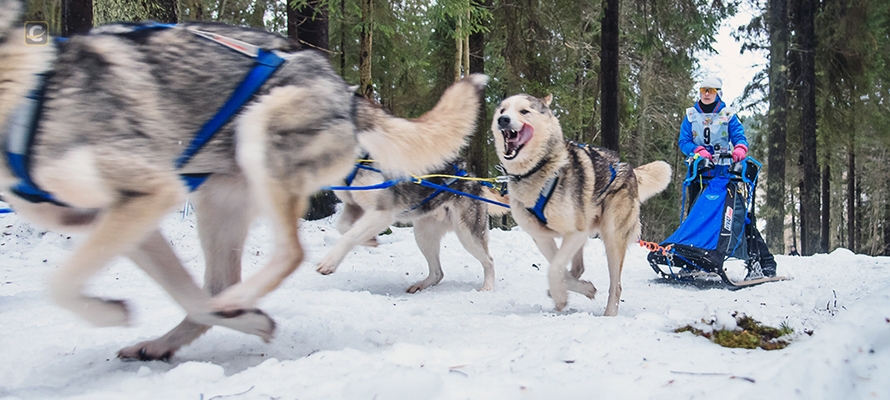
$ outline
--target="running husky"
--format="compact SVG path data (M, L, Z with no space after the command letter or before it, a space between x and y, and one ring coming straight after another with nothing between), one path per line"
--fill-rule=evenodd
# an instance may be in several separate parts
M340 181L352 169L359 145L374 156L385 170L417 173L435 168L454 158L472 133L486 77L475 74L449 88L435 108L418 120L395 119L354 94L319 52L298 50L285 37L255 30L210 23L110 25L56 45L28 45L20 14L23 4L17 0L0 0L0 142L8 144L0 169L0 190L20 215L54 229L86 231L87 237L50 279L50 294L57 303L97 326L127 325L130 315L123 301L89 297L82 292L89 278L115 257L126 255L154 279L188 312L186 320L164 337L121 350L121 358L163 359L207 330L209 325L226 326L270 340L275 322L254 307L259 299L274 289L301 264L304 255L298 236L298 221L305 211L309 196L320 187ZM202 247L206 257L205 288L214 298L197 287L157 228L159 220L184 202L196 176L210 176L195 193ZM241 253L253 209L270 217L276 237L273 258L264 268L240 284ZM268 76L257 85L257 74Z
M609 150L565 141L558 119L548 109L553 96L540 99L521 93L504 100L495 111L491 128L502 164L510 178L508 185L512 215L520 227L531 235L539 249L549 262L549 293L559 311L567 305L567 289L593 298L597 290L590 282L579 279L583 271L583 247L590 235L599 234L605 244L610 279L609 296L605 312L606 317L617 315L621 292L620 278L627 246L630 242L639 238L641 227L639 217L641 203L666 188L671 178L671 168L666 162L658 161L635 168L620 162L617 154ZM554 238L563 238L558 249ZM572 262L571 273L565 269Z
M445 233L452 230L456 233L462 246L483 265L484 281L480 290L487 291L494 289L494 262L488 251L489 215L502 215L508 212L507 208L438 189L430 188L408 181L403 181L386 189L372 190L334 191L344 205L336 227L343 235L317 266L317 271L325 275L333 273L351 249L360 244L376 246L375 235L384 230L394 222L413 223L415 239L428 264L429 276L409 287L406 292L414 293L439 283L444 276L439 259L440 242ZM475 196L504 203L504 197L475 181L444 177L431 177L428 182ZM374 170L373 163L364 163L356 166L354 173L347 178L347 186L364 187L382 184L395 177ZM452 164L432 174L453 176L464 173L460 162Z

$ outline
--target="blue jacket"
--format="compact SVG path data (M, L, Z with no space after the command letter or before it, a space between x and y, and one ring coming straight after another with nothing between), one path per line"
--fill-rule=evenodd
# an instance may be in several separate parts
M714 155L716 146L723 150L731 151L735 145L742 144L748 146L744 128L733 109L728 106L717 96L717 104L712 113L706 114L701 110L698 102L686 110L686 114L680 128L678 144L684 155L692 156L695 149L699 146L703 146Z

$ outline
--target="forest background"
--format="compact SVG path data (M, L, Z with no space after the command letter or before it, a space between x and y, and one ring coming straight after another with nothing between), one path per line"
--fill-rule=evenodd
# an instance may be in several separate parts
M741 112L753 156L764 163L756 206L760 225L773 253L786 253L793 244L804 255L829 252L839 247L871 255L890 255L890 36L890 2L883 0L607 0L592 2L569 0L404 0L396 2L379 0L29 0L26 21L47 21L54 36L68 36L86 32L90 27L117 21L215 21L275 31L328 54L335 69L351 84L398 116L415 117L431 107L446 86L466 73L483 72L492 77L478 130L467 149L468 170L479 176L498 176L497 159L489 128L493 107L504 97L522 92L541 97L553 93L553 108L568 139L619 150L623 159L637 165L654 160L667 160L675 169L672 186L643 205L643 240L660 241L678 226L685 163L676 143L684 110L696 100L702 55L711 53L720 24L743 8L753 11L749 22L732 30L743 51L763 51L769 60L747 85L734 106ZM314 203L324 215L328 196L319 196ZM498 220L494 225L510 225L510 221Z

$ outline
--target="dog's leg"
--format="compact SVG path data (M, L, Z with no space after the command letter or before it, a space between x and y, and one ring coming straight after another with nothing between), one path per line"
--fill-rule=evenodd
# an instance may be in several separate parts
M567 304L568 296L567 291L570 290L583 294L591 299L595 294L595 290L589 282L579 280L573 277L566 267L576 255L578 251L582 249L587 240L587 236L585 232L576 232L564 236L561 245L550 261L550 266L548 271L549 289L549 294L554 301L557 312L563 310Z
M414 234L416 243L427 261L429 270L429 275L424 279L414 284L407 289L407 293L415 293L437 284L441 281L444 276L441 266L439 254L440 250L441 239L447 231L445 225L434 217L429 217L416 220L414 223Z
M209 307L210 296L195 285L192 278L182 266L166 239L156 230L135 250L130 252L129 257L163 287L190 315L173 331L158 340L141 343L121 350L118 354L119 358L147 360L167 359L182 346L189 343L207 330L210 325L219 325L262 337L266 341L270 340L275 323L268 316L258 310L244 313L233 318L226 318L210 314Z
M583 258L583 246L572 259L572 265L571 272L572 276L579 279L585 270Z
M602 236L605 247L608 263L610 281L608 301L606 307L604 316L616 316L618 311L622 289L621 284L621 277L623 266L623 262L625 257L630 234L615 233L613 238L607 234L605 229Z
M357 245L366 241L382 231L394 221L394 215L388 211L370 210L365 212L355 223L338 241L335 245L324 257L318 264L316 270L320 273L325 275L333 273L351 249Z
M465 249L478 260L483 265L484 278L483 284L479 291L490 291L494 289L495 274L494 269L494 262L489 253L488 244L488 217L474 219L473 226L456 226L455 231L459 240ZM458 216L455 218L462 218Z
M85 296L82 290L88 279L115 257L129 251L155 229L162 216L184 199L183 187L175 180L166 184L162 183L154 186L153 190L120 200L101 216L85 241L64 263L51 279L50 290L53 298L59 305L72 311L93 324L99 326L118 326L127 325L129 314L123 301L119 300L107 300Z
M346 234L364 213L362 207L356 204L343 201L343 208L340 216L338 219L336 226L341 235ZM359 245L370 247L377 247L378 243L375 236L370 237Z
M554 238L542 236L532 236L535 243L539 250L550 263L553 259L558 249Z
M270 217L275 233L275 248L271 259L266 266L245 281L228 288L212 299L212 305L215 310L219 310L223 316L230 315L235 316L253 307L258 300L279 286L283 280L295 271L303 261L304 253L299 237L299 218L303 216L308 206L308 197L294 195L287 192L285 183L269 179L269 183L266 188L272 208Z
M251 220L247 196L242 195L246 190L244 179L215 174L207 181L196 194L195 204L199 233L206 262L203 293L205 307L209 302L209 297L240 281L243 244L246 238ZM139 343L121 350L118 354L119 358L128 359L151 360L169 359L175 351L199 337L209 329L210 325L201 324L188 317L171 331L159 338ZM270 339L275 326L273 321L265 315L250 312L228 320L214 315L203 318L214 318L206 322L225 326L259 336L266 342ZM160 254L160 251L152 251L147 254ZM170 261L179 264L178 257Z

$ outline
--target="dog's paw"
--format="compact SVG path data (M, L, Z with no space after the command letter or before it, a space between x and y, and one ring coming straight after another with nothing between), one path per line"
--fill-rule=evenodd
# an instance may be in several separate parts
M83 312L79 314L90 323L99 327L128 326L130 313L126 304L123 300L113 300L93 298L89 298L83 308Z
M243 282L226 288L222 293L213 297L210 301L210 306L212 310L220 314L219 315L228 318L234 317L239 315L247 310L253 309L259 298L259 293L251 287Z
M548 290L547 294L554 302L556 311L562 311L566 306L568 302L568 293L565 291L560 291Z
M260 337L264 342L268 343L273 337L276 326L274 320L262 311L258 309L247 309L245 310L219 311L212 314L209 320L201 316L188 316L195 321L208 325L217 325L227 327L245 333Z
M483 284L483 286L477 291L484 292L493 291L494 289L494 285L488 282L487 282Z
M590 282L585 280L578 280L577 283L570 284L569 289L585 296L590 299L594 299L597 292L597 290L594 285Z
M332 266L328 264L322 264L320 263L316 268L317 272L323 275L329 275L335 272L337 268L336 264Z
M116 356L125 361L153 361L158 360L168 362L174 353L179 348L171 348L165 341L158 339L139 343L120 350Z
M425 285L423 280L420 282L416 283L408 288L405 292L410 293L412 294L423 290L427 288L430 285Z
M434 274L429 276L425 279L418 282L411 286L407 289L407 293L415 293L417 292L438 284L442 279L444 275L438 274Z
M334 273L337 269L339 263L334 262L327 257L325 257L316 267L317 272L323 275L328 275Z

